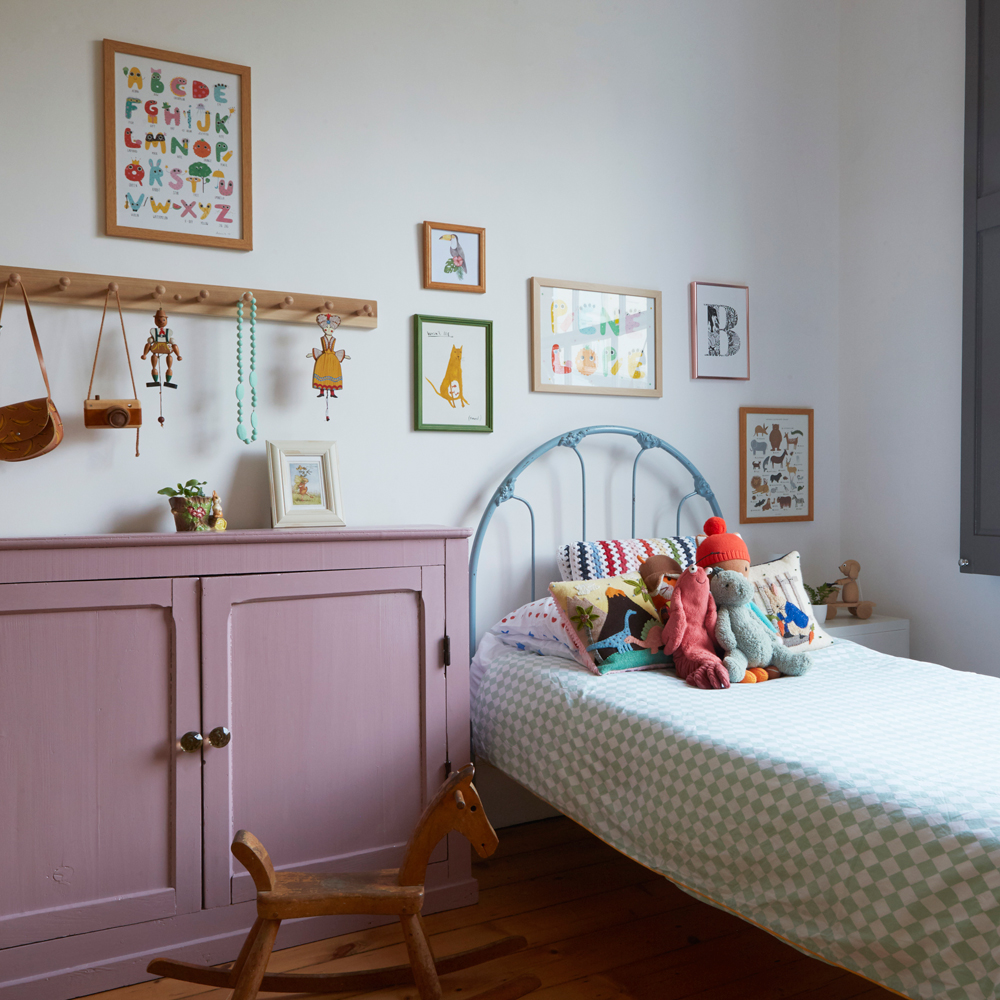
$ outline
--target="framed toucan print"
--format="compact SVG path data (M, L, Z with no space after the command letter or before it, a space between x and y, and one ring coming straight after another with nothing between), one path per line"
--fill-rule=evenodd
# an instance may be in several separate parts
M484 293L486 280L485 239L485 229L473 227L424 221L423 227L424 261L423 288Z

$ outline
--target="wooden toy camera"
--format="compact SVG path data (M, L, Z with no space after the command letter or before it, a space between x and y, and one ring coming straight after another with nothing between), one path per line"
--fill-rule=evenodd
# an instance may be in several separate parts
M142 422L141 405L139 399L103 399L98 395L84 401L84 422L86 427L102 427L119 428L140 427Z

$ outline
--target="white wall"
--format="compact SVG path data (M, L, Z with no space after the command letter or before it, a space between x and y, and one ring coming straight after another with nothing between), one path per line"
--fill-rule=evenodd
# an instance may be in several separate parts
M1000 579L959 574L962 233L965 7L963 0L848 0L842 6L841 81L841 255L840 259L842 538L843 555L860 560L862 589L879 603L878 610L910 617L912 655L960 668L996 673L995 632L983 623L995 619Z
M809 405L816 409L816 522L746 530L758 556L800 547L814 577L840 559L837 339L838 192L837 7L831 0L727 0L614 4L565 0L455 5L353 0L176 2L170 9L113 0L7 0L0 44L0 186L6 192L0 261L9 264L372 297L379 301L380 327L374 332L341 331L338 342L352 357L329 425L309 387L315 331L301 326L260 325L261 437L338 439L349 524L433 522L474 525L498 478L535 444L567 428L614 421L652 430L678 445L701 467L733 522L737 520L737 411L740 404ZM99 316L92 310L38 307L36 315L67 437L51 456L0 468L0 521L13 536L172 529L159 486L197 475L221 492L232 528L269 525L264 445L242 446L234 430L234 322L178 316L171 322L184 355L162 429L155 424L155 393L141 387L147 417L138 461L130 434L83 429L81 414ZM100 39L106 36L249 64L253 70L255 251L244 253L104 237L103 224ZM528 280L532 274L663 289L665 395L661 401L530 393ZM496 432L490 436L412 432L411 316L416 312L492 318L495 322ZM748 385L690 381L687 288L693 278L748 282L751 288L753 378ZM424 218L486 226L489 289L484 296L421 290L418 235ZM15 307L5 318L0 348L0 402L40 392L22 320ZM601 509L612 490L593 484L591 532L627 533L628 465L614 449L616 526ZM122 360L111 337L98 379L106 395L125 391ZM669 530L671 515L657 477L639 526ZM525 560L493 549L502 559L494 579L524 584ZM539 512L569 540L579 533L568 507ZM152 318L127 313L135 355ZM486 618L523 594L487 595ZM539 582L554 574L548 541ZM575 472L567 453L550 467Z

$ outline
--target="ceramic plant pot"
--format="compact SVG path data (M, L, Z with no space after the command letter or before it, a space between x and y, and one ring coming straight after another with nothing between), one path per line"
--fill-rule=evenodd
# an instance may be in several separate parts
M827 606L824 604L815 604L811 606L813 615L817 624L822 624L826 621L827 613Z
M212 531L211 519L213 502L211 497L202 496L190 497L177 496L169 498L169 503L174 518L177 531Z

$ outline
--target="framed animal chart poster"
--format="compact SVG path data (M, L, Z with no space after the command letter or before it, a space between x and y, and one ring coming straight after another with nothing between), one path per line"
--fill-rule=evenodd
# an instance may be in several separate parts
M485 293L486 269L485 229L424 221L423 226L424 262L423 277L423 287L428 288L481 293Z
M760 407L741 407L740 415L740 523L813 521L813 410L800 408Z
M704 282L692 282L690 286L691 310L692 378L748 380L750 376L749 357L749 291L746 285L728 285Z
M531 279L532 311L532 391L662 397L661 332L661 293L657 291L535 278Z
M250 68L107 39L103 41L104 63L104 101L106 230L108 235L249 250L252 243Z
M414 319L415 349L415 430L493 432L492 321L416 315Z

